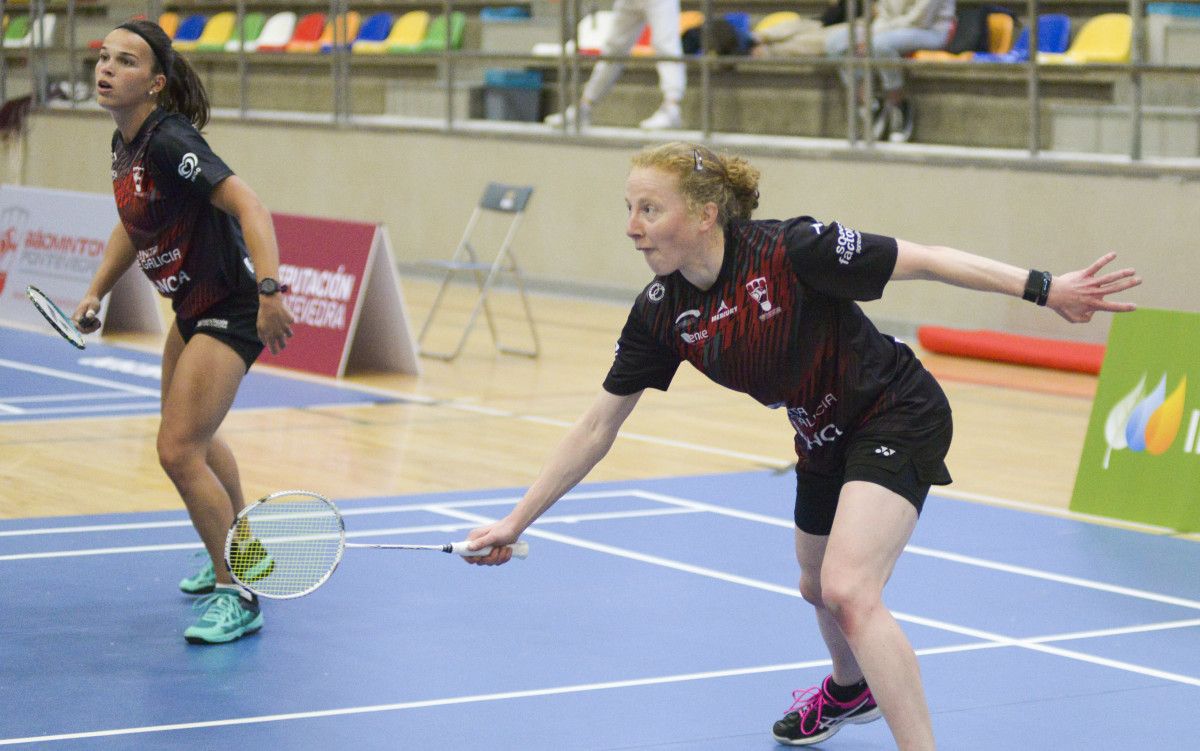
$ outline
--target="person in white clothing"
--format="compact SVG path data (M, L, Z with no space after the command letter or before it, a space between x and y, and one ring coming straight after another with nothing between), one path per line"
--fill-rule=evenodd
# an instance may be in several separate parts
M648 23L651 28L651 44L657 56L682 56L679 0L616 0L613 9L613 26L602 46L602 53L606 55L629 55ZM658 110L639 124L640 128L655 130L680 128L682 124L680 105L686 85L686 68L683 62L658 62L656 66L664 101ZM596 64L585 87L578 106L570 105L563 112L550 115L544 122L557 126L578 121L582 127L590 124L591 108L609 92L623 71L624 65L618 62L602 61Z
M873 5L874 15L871 25L873 57L896 61L917 49L941 49L948 43L955 24L955 0L876 0ZM883 102L872 103L875 111L864 113L869 127L873 127L876 139L887 136L892 142L906 142L911 138L914 118L913 104L905 97L903 73L900 68L882 67L879 71ZM849 25L831 30L826 38L826 54L831 57L843 57L850 53ZM843 69L842 77L847 86L855 87L857 104L864 109L866 104L860 77L852 77ZM865 28L861 24L856 29L856 55L866 55Z

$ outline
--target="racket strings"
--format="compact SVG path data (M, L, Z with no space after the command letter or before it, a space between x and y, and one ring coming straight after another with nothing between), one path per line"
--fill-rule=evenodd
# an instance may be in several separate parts
M286 496L255 505L246 511L236 528L229 555L231 570L236 578L260 594L277 597L297 596L311 591L325 581L339 563L344 548L344 533L340 516L330 504L319 498L304 496Z

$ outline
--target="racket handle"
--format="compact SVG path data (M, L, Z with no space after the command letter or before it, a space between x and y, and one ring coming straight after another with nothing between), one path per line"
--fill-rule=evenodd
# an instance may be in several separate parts
M476 557L488 555L492 550L492 546L486 546L477 550L470 550L468 541L455 542L451 544L451 552L458 554L464 557ZM521 559L527 558L529 551L529 544L523 541L519 541L507 546L512 552L513 557Z

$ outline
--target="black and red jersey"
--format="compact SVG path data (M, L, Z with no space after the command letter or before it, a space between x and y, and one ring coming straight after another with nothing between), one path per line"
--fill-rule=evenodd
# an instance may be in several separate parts
M137 263L162 295L170 298L177 315L190 319L237 291L253 288L254 282L241 230L236 219L210 204L211 194L220 182L234 173L211 149L203 137L183 115L156 109L145 121L134 138L126 144L118 129L112 137L112 180L119 216L137 251Z
M636 299L618 342L615 361L603 384L606 391L623 396L648 388L667 389L680 363L686 360L716 383L749 395L768 407L785 409L796 432L797 455L814 469L836 462L838 439L865 424L903 421L949 409L941 392L907 346L879 332L855 302L878 299L894 269L898 250L894 238L862 233L835 223L826 225L807 216L785 221L733 221L725 229L725 255L716 282L707 291L696 288L678 272L654 279Z

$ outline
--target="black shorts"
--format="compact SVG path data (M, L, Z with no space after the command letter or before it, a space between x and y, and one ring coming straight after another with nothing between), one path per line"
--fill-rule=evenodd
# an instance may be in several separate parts
M257 335L258 299L256 290L248 294L237 293L214 304L193 319L176 318L176 326L185 344L196 334L205 334L221 341L230 347L244 360L247 371L265 348Z
M797 528L807 533L824 536L830 533L842 486L848 481L865 481L879 485L907 499L920 513L931 485L946 485L952 481L944 461L952 439L952 419L947 411L934 419L925 419L925 425L898 430L894 427L873 430L870 423L849 436L844 450L841 472L822 474L797 470L797 485L794 517Z

